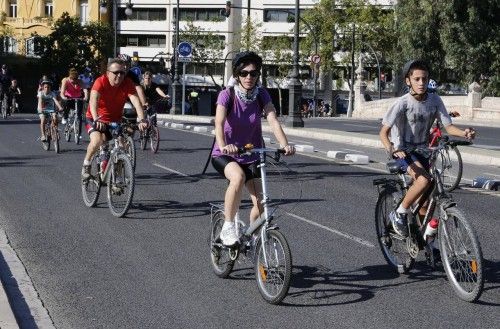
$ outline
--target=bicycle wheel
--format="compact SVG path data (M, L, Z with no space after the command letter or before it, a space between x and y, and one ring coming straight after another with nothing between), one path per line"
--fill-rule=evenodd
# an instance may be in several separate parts
M461 180L463 168L462 158L457 146L447 145L445 149L441 150L436 160L436 167L438 168L440 175L445 191L450 192L457 188Z
M72 124L69 122L72 121L68 119L68 121L65 125L64 132L65 140L70 143L71 137Z
M155 125L154 125L150 127L150 133L149 137L150 139L151 149L153 153L157 153L159 148L160 136L159 128Z
M274 230L269 230L265 233L267 237L264 245L260 239L256 243L255 272L258 288L261 295L268 303L277 304L281 302L288 292L290 285L292 269L292 256L287 242L284 236L280 231Z
M480 296L482 292L484 283L483 270L483 259L481 247L476 235L475 231L462 212L455 207L452 207L445 210L447 216L441 216L438 232L438 236L441 255L443 266L449 281L458 297L465 301L472 302L477 300ZM446 220L442 219L444 217L448 218Z
M377 237L378 242L386 262L395 270L401 274L407 273L414 265L415 259L408 254L405 240L397 235L393 230L389 217L389 213L395 209L403 195L401 190L395 186L386 186L381 192L377 201L375 215L375 221Z
M132 137L133 136L125 135L124 138L124 148L129 156L130 160L131 160L132 168L135 172L136 162L136 149L134 141Z
M7 103L6 96L5 94L4 97L2 101L1 106L2 115L3 119L6 119L7 117L7 105L8 107Z
M74 122L74 136L75 140L74 141L76 145L80 144L80 138L82 122L81 118L77 117L75 117Z
M50 149L51 141L51 134L50 123L46 123L44 128L46 139L45 141L42 141L42 148L47 151L51 150Z
M147 146L147 131L142 131L144 132L140 132L140 137L139 135L140 142L140 146L142 150L145 150Z
M225 216L223 211L219 210L214 213L211 219L211 227L210 238L209 242L211 253L211 263L215 274L219 277L223 278L227 278L231 272L234 266L235 261L231 259L229 249L223 246L220 238L220 234L224 221Z
M118 154L115 161L111 161L107 164L112 166L109 173L107 183L107 187L108 205L113 216L118 217L123 217L129 209L132 201L135 183L134 174L129 156L124 154Z
M52 126L52 131L51 136L52 134L52 139L54 147L54 150L56 154L60 153L60 149L59 138L58 128L56 126Z
M100 192L101 185L101 181L99 171L100 170L99 165L99 155L95 154L91 160L91 175L88 181L82 181L82 194L84 202L87 207L94 207L98 200Z

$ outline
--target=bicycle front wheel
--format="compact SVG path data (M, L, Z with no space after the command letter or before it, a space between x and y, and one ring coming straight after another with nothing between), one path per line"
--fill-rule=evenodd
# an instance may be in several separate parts
M89 179L85 181L82 180L82 194L84 202L87 207L94 207L98 200L100 192L101 182L99 171L99 163L98 159L99 155L95 154L91 160L91 174Z
M223 246L220 237L220 235L225 218L223 210L219 210L214 213L211 219L211 230L210 234L209 243L211 254L211 263L214 273L219 277L223 278L227 278L231 272L234 266L235 261L231 259L229 249Z
M152 125L150 129L150 139L151 149L153 153L157 153L159 148L160 136L159 128L155 125Z
M140 146L142 150L145 150L147 146L147 131L144 131L140 132L140 137L139 135L140 141Z
M74 126L74 135L75 141L74 141L77 146L80 142L80 138L82 122L80 118L79 117L75 117Z
M112 166L109 173L107 183L107 187L108 205L112 214L116 217L123 217L130 208L133 196L135 183L134 174L129 156L124 154L119 154L116 160L107 164Z
M51 138L51 130L48 124L46 122L44 129L45 134L46 138L46 140L41 142L42 143L42 147L45 151L49 151L50 150Z
M482 251L474 229L461 211L454 207L445 210L447 216L441 216L438 233L438 236L443 266L449 281L458 297L465 301L472 302L477 300L480 296L482 292L484 284L483 269L483 260ZM444 217L448 219L441 219Z
M70 121L69 119L65 126L64 130L64 134L66 142L70 142L71 138L71 124L68 122Z
M54 147L54 150L56 154L60 153L60 149L59 138L58 128L56 126L52 126L52 131L51 136L52 134L52 139Z
M457 188L461 180L463 168L462 158L457 146L447 145L445 149L441 150L436 160L436 167L438 168L445 191L450 192Z
M276 230L270 230L266 232L266 240L263 244L260 238L256 246L256 251L255 272L258 288L261 295L268 303L277 304L283 300L288 292L290 285L292 269L292 258L289 246L283 234Z
M2 101L1 107L2 115L3 119L6 119L7 117L7 106L8 106L7 104L6 95L4 95L4 99Z
M376 205L375 220L377 239L386 262L395 270L401 274L407 273L414 265L415 259L408 254L405 240L397 235L393 230L389 217L389 213L395 209L403 196L402 192L398 187L390 185L384 188L379 195L379 197Z
M135 172L136 162L136 149L134 141L132 137L133 136L126 135L124 144L125 143L124 147L126 151L127 155L128 154L131 161L132 168Z

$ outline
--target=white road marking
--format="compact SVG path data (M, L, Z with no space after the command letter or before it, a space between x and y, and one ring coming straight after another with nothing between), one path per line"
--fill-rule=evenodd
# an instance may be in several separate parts
M331 228L315 222L292 213L286 212L286 214L294 218L302 221L312 225L323 229L338 235L347 239L351 240L360 244L368 247L372 248L376 247L371 242L364 240L360 238Z
M345 123L344 125L348 126L363 127L375 128L377 127L369 126L371 125L357 124L351 124Z
M485 172L486 175L490 175L500 177L500 175L498 174L496 174Z
M173 173L184 177L189 177L189 175L183 173L167 167L159 164L157 163L153 163L153 165L160 168Z

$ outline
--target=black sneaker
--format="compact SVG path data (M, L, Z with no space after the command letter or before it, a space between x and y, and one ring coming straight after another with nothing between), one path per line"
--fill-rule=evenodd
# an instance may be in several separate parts
M408 229L407 214L402 214L395 211L392 211L389 215L389 217L391 221L392 226L395 232L403 237L407 237L408 235Z
M91 166L89 165L83 165L82 170L82 180L85 181L90 179L91 173Z

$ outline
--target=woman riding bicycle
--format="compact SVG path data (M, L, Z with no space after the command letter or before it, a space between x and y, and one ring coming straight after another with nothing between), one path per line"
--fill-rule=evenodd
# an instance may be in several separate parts
M145 95L146 99L146 104L145 104L148 108L152 108L153 112L159 112L159 106L158 101L162 99L167 99L170 97L163 92L163 91L157 84L152 81L152 74L149 70L143 73L143 80L141 84L144 90Z
M225 196L224 208L225 222L221 231L220 237L224 245L231 246L238 242L238 234L235 230L234 219L240 203L243 186L249 191L253 205L250 214L250 222L255 221L262 212L260 201L260 185L254 181L259 175L255 165L259 155L247 156L238 156L238 149L250 143L257 147L263 147L261 123L261 116L265 116L274 134L280 145L285 151L285 155L291 155L295 153L295 148L289 144L277 118L276 113L269 94L266 90L258 85L262 63L262 58L253 52L246 51L236 54L232 63L233 76L236 81L236 85L220 92L218 96L215 119L215 132L216 142L212 150L212 166L229 181Z
M74 99L77 98L78 99L83 97L84 101L88 101L88 91L84 87L83 82L79 79L78 75L78 71L74 68L70 68L68 73L68 77L63 78L61 82L61 88L60 92L64 105L64 111L62 123L65 124L68 117L69 112L71 109L75 110L75 103ZM83 105L78 106L79 112L77 115L81 116Z

